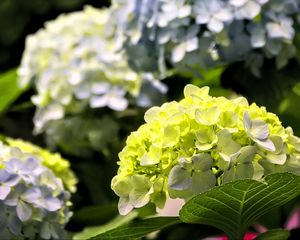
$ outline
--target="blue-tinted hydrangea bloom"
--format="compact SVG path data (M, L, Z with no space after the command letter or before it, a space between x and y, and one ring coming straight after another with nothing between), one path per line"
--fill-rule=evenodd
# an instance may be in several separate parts
M172 68L200 66L205 67L212 67L217 65L231 63L237 61L244 61L254 74L259 75L264 58L276 58L277 68L282 67L287 64L288 60L295 55L295 48L292 43L295 35L295 30L298 24L300 2L296 0L207 0L200 1L184 0L172 0L168 1L162 0L113 0L113 7L116 18L114 24L118 30L116 35L118 40L122 41L128 52L130 63L138 69L152 69L166 73L167 66ZM148 57L141 62L135 57L144 55Z
M113 119L107 128L112 130L109 136L104 136L105 130L101 133L101 128L90 125L86 122L79 123L80 119L84 119L82 115L86 114L90 117L92 112L97 112L97 126L101 125L106 118L101 119L101 111L107 107L116 112L124 111L131 105L146 107L155 103L152 92L161 94L167 90L162 86L156 87L157 83L153 76L146 73L139 73L132 70L128 65L124 50L121 49L121 42L116 42L111 36L113 30L106 26L106 22L110 20L110 10L106 9L99 10L91 7L86 7L83 11L62 15L56 19L46 23L45 27L27 38L21 65L18 71L20 84L23 86L32 83L38 92L32 99L33 103L38 107L34 119L35 133L46 133L49 142L53 145L60 145L70 153L74 151L83 152L78 146L88 146L93 148L93 142L91 138L100 140L98 148L114 139L113 134L118 131ZM78 141L77 146L64 142L65 132ZM141 92L141 88L146 84L153 86ZM79 133L78 128L73 128L80 125L86 130Z
M36 239L61 239L65 237L64 227L72 214L69 210L70 202L70 193L65 190L61 179L57 177L50 169L42 165L41 161L37 157L24 153L20 149L7 147L1 143L0 148L0 239L17 239L21 238Z

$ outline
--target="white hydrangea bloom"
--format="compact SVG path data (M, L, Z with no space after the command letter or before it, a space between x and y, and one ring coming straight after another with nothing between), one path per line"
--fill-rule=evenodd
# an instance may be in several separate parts
M20 68L18 70L20 86L25 86L32 83L38 92L32 98L32 102L38 107L34 119L35 128L34 132L38 134L44 132L54 134L46 137L53 143L56 138L56 145L65 144L61 142L64 138L62 132L55 132L55 129L69 129L67 125L72 120L64 120L83 115L92 111L102 111L106 106L114 111L125 111L130 104L140 105L139 100L141 86L145 83L146 73L139 73L131 69L128 65L124 50L112 34L113 30L106 25L110 20L112 12L108 9L96 9L88 6L82 11L60 15L57 19L47 22L44 28L32 35L28 36ZM115 123L111 123L108 127L116 130ZM88 131L83 138L88 139L90 134ZM147 89L146 94L152 95L151 89ZM159 91L158 88L153 87L152 91ZM98 112L96 118L102 118ZM154 84L155 80L147 81ZM88 144L92 144L87 140Z

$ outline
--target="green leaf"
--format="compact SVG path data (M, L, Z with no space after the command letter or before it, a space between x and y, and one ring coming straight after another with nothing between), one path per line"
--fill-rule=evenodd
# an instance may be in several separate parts
M17 81L17 76L16 69L12 69L12 70L6 72L0 75L0 113L4 112L9 106L11 104L27 89L22 89L18 86Z
M71 219L71 223L74 224L88 226L103 224L107 222L113 218L118 215L117 204L118 203L110 203L110 204L91 206L87 206L76 211L74 215Z
M256 237L255 240L271 240L269 239L276 240L287 240L289 237L290 236L290 232L288 230L282 229L274 229L263 233Z
M249 179L237 180L212 189L193 198L185 204L180 212L180 218L183 222L190 223L206 224L220 229L226 233L232 240L238 240L242 239L249 226L257 219L275 207L283 205L300 194L300 190L299 186L300 182L300 177L290 173L276 173L266 176L263 182Z
M215 97L219 96L223 96L227 97L231 95L232 91L223 87L220 82L221 76L224 70L224 66L220 66L209 69L206 69L200 68L197 65L198 69L198 78L196 74L191 81L191 83L200 87L207 86L211 87L210 88L210 95Z
M290 126L293 128L295 136L296 135L300 135L300 127L299 123L300 119L300 115L298 111L295 111L298 107L300 99L300 95L295 94L294 92L290 92L290 93L287 97L283 98L279 105L278 109L280 118L284 123L286 126Z
M89 227L85 228L82 232L75 234L73 237L74 240L88 239L100 234L116 228L129 222L138 216L138 212L136 211L132 211L132 212L125 216L120 216L120 215L116 217L112 220L106 224L101 225L99 226Z
M298 83L294 85L293 90L294 93L300 96L300 83Z
M181 222L180 221L177 217L157 217L155 218L151 218L139 220L134 221L127 224L103 233L92 238L90 239L99 240L105 240L109 239L122 240L131 240L138 239L145 236L150 233Z

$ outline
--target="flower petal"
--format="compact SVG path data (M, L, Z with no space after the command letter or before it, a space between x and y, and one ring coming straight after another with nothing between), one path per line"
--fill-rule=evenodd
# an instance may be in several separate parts
M10 192L11 190L12 189L8 186L2 185L0 185L0 200L4 200Z
M28 204L27 204L21 200L19 202L18 200L16 211L17 211L17 215L22 222L23 222L27 221L30 217L32 213L32 209L30 208Z

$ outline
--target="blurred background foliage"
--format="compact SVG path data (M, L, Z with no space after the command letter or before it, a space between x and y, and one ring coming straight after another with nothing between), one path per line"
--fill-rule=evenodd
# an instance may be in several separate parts
M16 66L20 63L21 56L24 49L25 38L29 34L35 32L43 26L44 22L55 18L60 14L82 9L84 5L91 5L97 7L106 7L110 5L110 0L30 0L26 1L12 0L1 0L0 4L0 72L2 72Z
M110 0L30 0L26 1L12 0L2 0L0 3L0 71L1 75L0 80L0 133L14 138L20 138L28 140L41 146L45 146L43 138L32 134L33 125L32 120L35 111L34 107L30 101L30 97L34 94L32 89L21 89L17 87L16 76L16 69L20 63L25 44L25 39L28 34L34 33L42 27L46 21L54 19L61 14L83 9L84 5L90 5L100 8L109 6ZM74 157L66 156L71 160L79 164L72 164L76 173L81 179L78 185L78 193L73 196L74 209L78 210L83 206L107 204L116 198L111 190L109 185L100 183L109 183L117 168L115 161L101 161L103 156L98 155L82 161ZM74 218L74 224L70 222L71 230L79 230L84 226L83 222L78 223L77 220L82 214L81 210L78 217ZM108 209L103 217L105 220L112 215L116 214L116 207ZM101 218L93 223L95 224L101 222ZM117 160L117 155L109 157ZM99 163L94 164L93 159Z
M0 73L4 72L13 68L17 68L20 63L25 44L26 35L34 33L38 30L43 27L45 22L54 19L61 14L71 12L78 10L82 10L85 5L91 5L100 8L110 6L110 0L30 0L26 1L12 0L2 0L0 3ZM32 119L34 112L33 106L30 102L30 98L33 94L33 90L25 91L21 96L21 90L17 87L15 70L13 70L1 76L0 89L5 90L1 92L1 98L0 115L1 119L0 128L1 133L13 137L18 137L36 142L40 142L41 138L36 138L32 136L32 130L33 128ZM14 106L10 108L8 112L4 115L4 111L7 110L7 104L14 102Z
M91 5L98 8L110 6L110 0L29 0L25 1L15 0L0 0L0 73L5 73L0 76L0 133L12 137L28 140L41 146L46 146L43 138L32 134L33 125L32 120L35 110L30 100L34 90L17 88L15 68L19 65L24 48L25 40L27 35L35 32L42 27L46 21L56 18L60 14L82 9L84 5ZM255 102L259 105L266 106L267 110L278 114L284 126L292 126L296 135L300 136L300 113L298 109L300 100L300 38L299 33L294 40L298 55L283 68L277 71L275 60L265 61L262 68L261 77L255 76L240 62L206 71L198 71L202 73L198 77L192 76L188 73L183 73L166 78L163 82L169 86L168 101L175 100L182 98L182 89L189 82L199 86L210 86L212 96L231 96L233 93L243 95L251 102ZM79 157L65 156L73 162L72 167L80 180L78 187L78 193L73 196L74 209L77 211L67 228L72 231L79 231L85 227L102 224L112 219L117 215L116 206L117 198L111 190L109 184L117 169L118 150L113 150L110 156L97 153L83 161ZM190 237L198 237L199 225L186 227L183 223L180 227L175 226L172 237L163 231L158 239L184 239L189 231ZM143 114L139 115L133 123L129 114L121 117L122 121L131 128L136 129L143 122ZM211 229L201 226L205 236L209 235ZM282 218L276 216L277 226L283 222ZM285 211L283 215L285 218L292 207L280 211ZM121 133L124 140L128 133L125 131ZM269 219L265 217L262 222L268 224ZM143 214L142 210L133 217ZM130 218L121 221L129 221ZM122 148L118 145L117 149Z

